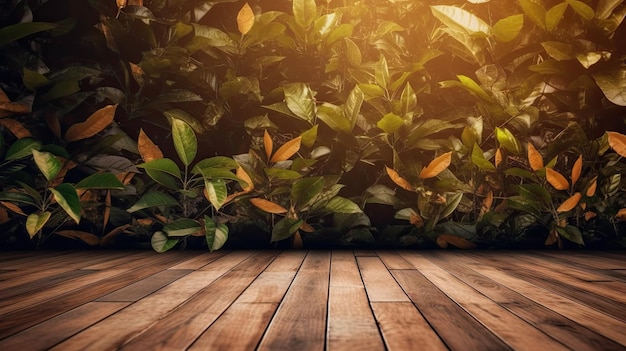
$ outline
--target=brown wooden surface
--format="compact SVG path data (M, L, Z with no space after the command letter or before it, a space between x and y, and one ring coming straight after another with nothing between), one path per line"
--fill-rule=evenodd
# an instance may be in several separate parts
M626 350L626 252L481 251L220 251L213 253L194 251L159 254L148 252L13 252L0 254L0 350L400 350Z

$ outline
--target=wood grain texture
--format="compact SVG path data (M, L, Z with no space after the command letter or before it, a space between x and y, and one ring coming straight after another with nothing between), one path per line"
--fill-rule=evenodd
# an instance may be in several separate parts
M373 302L408 302L410 301L398 284L391 275L389 271L378 257L357 257L358 264L367 293L369 300Z

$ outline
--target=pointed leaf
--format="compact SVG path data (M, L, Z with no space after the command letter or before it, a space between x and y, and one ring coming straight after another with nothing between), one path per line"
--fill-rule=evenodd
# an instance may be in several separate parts
M474 143L474 146L472 150L471 159L472 163L481 169L490 171L496 169L496 167L484 157L484 154L482 150L477 143Z
M65 237L73 239L77 239L81 240L89 245L93 246L98 245L100 241L99 237L91 233L75 230L63 230L59 231L56 231L55 234Z
M64 137L67 142L72 142L91 137L102 131L113 122L116 110L118 105L109 105L102 108L95 112L83 122L72 125L66 132Z
M364 93L361 90L357 84L351 91L347 98L343 108L344 110L344 115L350 123L350 130L352 130L356 124L362 105L365 99Z
M228 227L224 224L220 223L216 223L210 218L204 215L205 226L206 236L205 234L207 244L210 251L210 253L223 247L228 238Z
M48 152L42 152L32 149L32 153L35 163L41 172L48 181L51 181L55 179L62 167L62 164L60 160L52 154Z
M176 238L172 239L168 238L166 234L162 231L158 231L153 234L151 238L151 245L154 250L159 253L165 252L174 247L180 240L180 238Z
M426 167L421 171L419 177L423 179L431 178L436 176L443 171L448 168L451 162L452 156L452 152L447 152L436 158Z
M28 36L36 33L53 29L58 27L58 25L53 23L37 22L24 22L22 23L15 24L0 28L0 47Z
M249 192L253 190L254 188L254 184L251 178L248 174L243 167L239 166L236 171L236 176L242 180L248 185L246 186L242 186L243 191L245 192Z
M242 35L246 34L250 31L254 24L255 18L254 12L248 3L246 2L242 7L238 13L237 17L237 21L238 29Z
M546 16L546 11L541 4L533 0L518 0L518 1L524 12L529 18L533 23L541 28L546 28L545 20Z
M167 224L163 226L163 230L167 235L169 237L180 237L190 235L196 233L203 229L200 223L194 220L186 218L181 218Z
M597 176L595 176L589 183L587 187L586 196L588 197L592 197L595 195L597 188Z
M288 108L293 114L299 118L312 124L315 117L315 103L310 89L305 83L293 83L295 84L290 84L284 87L285 102Z
M32 135L29 130L24 127L21 123L13 119L7 118L0 118L0 125L6 128L18 139L32 137Z
M286 239L292 236L299 228L302 225L303 221L298 219L288 218L283 218L277 222L272 231L271 242L275 242Z
M357 204L350 200L339 196L335 196L325 205L325 210L331 213L361 213L362 211L360 207Z
M53 194L56 201L61 207L75 222L77 225L80 221L81 217L81 207L79 198L77 193L75 189L72 185L67 183L59 184L56 188L48 188Z
M144 209L152 207L163 206L174 206L178 205L178 201L169 195L165 193L157 191L151 191L144 194L132 207L127 210L127 212L132 213Z
M185 166L189 166L192 163L196 156L197 150L197 139L194 131L189 124L182 120L175 118L171 118L172 128L172 137L177 154Z
M605 72L606 71L597 72L592 75L598 86L607 98L609 100L613 103L620 106L626 106L626 67L622 67L616 70Z
M508 151L518 155L521 153L521 149L519 143L513 134L506 128L502 128L496 127L496 137L499 143Z
M25 157L32 156L32 150L41 150L41 143L30 138L23 138L19 139L12 144L6 152L4 158L8 161L17 160Z
M621 156L626 158L626 135L615 132L609 131L607 132L606 132L608 136L608 142L611 147L615 152Z
M462 237L448 234L442 234L437 237L437 244L442 248L447 248L449 244L461 249L472 249L476 248L476 244Z
M220 209L224 204L228 195L227 190L226 184L224 180L220 178L212 179L205 179L205 188L204 193L206 198L216 210Z
M503 42L509 42L516 38L519 34L523 27L524 23L524 15L520 14L516 15L513 15L502 19L496 22L492 29L493 34L498 41Z
M537 171L544 168L544 164L542 155L539 153L531 142L529 142L528 145L528 159L530 166L533 171Z
M551 168L546 168L546 178L547 180L555 189L560 190L564 190L568 189L569 185L569 183L565 177L558 172L554 170Z
M264 147L267 158L269 160L273 152L273 141L269 133L268 133L266 129L264 132L264 140L263 138L264 143Z
M581 154L574 164L572 170L571 178L572 186L577 182L582 172L583 161L582 154Z
M469 77L462 75L457 75L457 77L461 83L464 88L465 88L478 97L483 100L487 102L495 103L496 101L477 83Z
M299 136L282 145L274 154L270 160L271 163L274 163L287 160L299 151L301 144L301 139L303 139Z
M141 156L144 162L149 162L156 159L160 159L164 157L162 152L158 146L154 144L150 138L149 138L141 128L138 139L138 149Z
M322 191L325 183L323 177L310 177L306 178L302 178L293 183L290 194L291 202L292 206L297 207L302 207L306 205Z
M95 173L80 180L75 186L76 189L115 189L122 190L125 188L123 183L112 173Z
M389 113L385 115L377 123L377 127L383 130L385 133L392 134L398 130L404 123L404 120L399 116L393 113Z
M464 31L469 34L478 33L491 34L491 29L489 25L477 16L459 7L442 5L431 6L431 10L434 16L447 26L455 29Z
M578 228L574 226L570 225L566 225L565 227L556 227L556 229L560 237L564 238L572 242L580 245L584 245L584 241L582 235L582 234Z
M586 20L592 20L595 16L595 12L590 6L583 2L578 0L565 0L579 16Z
M153 170L163 172L174 176L179 179L183 178L182 177L181 172L177 164L173 160L166 158L162 158L158 159L155 159L145 163L136 165L138 168L142 168L148 170Z
M500 165L503 160L502 152L500 148L498 148L496 149L495 158L495 166L496 168Z
M394 183L404 189L410 191L414 191L414 189L412 185L404 178L400 176L398 172L397 172L391 168L385 166L386 171L389 176Z
M545 22L546 30L551 32L557 27L563 16L568 6L567 2L563 2L556 5L549 9L546 13L545 18Z
M52 212L45 211L40 214L33 213L28 216L26 220L26 228L29 235L31 239L41 230L50 218Z
M317 123L316 125L315 125L311 128L307 130L300 135L302 139L301 140L302 144L309 148L313 146L317 139L318 127Z
M265 212L275 214L281 214L286 213L289 211L287 209L278 204L271 201L260 198L253 198L249 199L251 204Z
M317 16L317 9L316 4L314 0L292 0L292 7L295 21L303 28L306 29L311 25Z

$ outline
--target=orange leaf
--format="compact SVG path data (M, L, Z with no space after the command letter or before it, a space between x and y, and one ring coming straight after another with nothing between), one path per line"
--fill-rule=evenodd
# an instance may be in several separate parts
M299 136L282 145L274 154L269 162L274 163L287 160L292 156L299 151L301 144L301 137Z
M587 204L585 202L581 202L580 205L581 209L584 210L587 208Z
M544 164L543 159L541 155L536 149L533 144L529 142L528 145L528 159L530 166L533 171L537 171L543 168Z
M146 135L142 128L140 131L138 138L138 149L141 156L144 162L149 162L156 159L161 159L164 157L162 152L158 146L154 144L150 138Z
M545 245L548 246L552 245L558 241L558 232L555 230L557 229L552 229L549 234L547 238L546 237Z
M0 207L0 224L3 224L9 221L8 211L5 209Z
M144 74L145 74L143 70L140 66L135 64L131 62L129 62L130 67L131 69L131 73L134 79L139 86L142 86L144 83Z
M73 230L64 230L55 232L55 234L69 238L74 239L79 239L86 243L90 245L97 245L100 243L100 239L95 235L91 233L81 231Z
M585 220L588 221L593 218L597 216L597 214L595 212L591 211L587 211L584 215Z
M13 119L7 118L2 118L4 119L0 119L0 124L12 132L15 136L15 137L19 139L27 137L31 137L32 135L29 130L28 130L19 122Z
M626 221L626 208L623 208L619 210L615 217L619 221Z
M102 108L95 112L83 122L72 125L65 134L65 139L67 142L71 142L91 137L103 130L113 122L117 106L117 104L113 105L109 105Z
M589 183L588 188L587 186L586 196L589 197L590 197L594 196L597 188L597 176L595 176Z
M10 202L2 201L0 201L0 204L4 206L7 209L17 214L25 216L27 215L22 211L20 207Z
M269 160L271 155L273 151L273 142L271 137L267 131L266 129L264 132L264 147L267 158Z
M569 183L565 177L558 172L550 168L546 168L546 178L547 180L555 189L560 190L565 190L569 187Z
M626 158L626 135L621 134L616 132L611 132L609 131L607 132L608 136L608 141L609 145L613 148L613 150L621 156Z
M310 233L311 233L315 231L314 227L313 227L309 224L303 221L299 229L305 232Z
M239 166L236 171L236 176L246 182L248 185L247 187L243 188L243 193L247 193L253 190L254 188L254 184L251 178L245 170L240 166Z
M294 233L293 240L293 249L302 249L303 247L303 243L301 235L299 231L298 230Z
M102 246L107 246L113 242L114 238L131 226L130 224L126 224L119 227L115 228L108 233L103 236L100 242L101 247Z
M577 160L575 162L572 169L571 179L572 183L572 186L576 183L578 179L579 179L582 172L583 159L581 154Z
M386 171L387 173L393 182L397 185L406 190L410 191L414 191L414 189L412 185L404 178L399 175L396 171L386 166L385 165Z
M496 149L495 158L495 167L497 168L501 163L503 159L502 153L500 148L498 148Z
M237 17L237 21L238 29L242 35L247 34L253 26L255 21L254 13L250 5L246 2L243 6L238 13Z
M420 215L416 213L412 213L409 218L410 223L418 228L422 228L424 225L425 224L423 219Z
M262 210L269 213L278 214L286 213L289 211L280 205L265 199L259 198L251 198L250 201L253 205Z
M572 210L578 204L582 197L581 193L580 192L576 192L576 193L566 200L557 208L557 212L560 213L566 212Z
M421 171L419 177L423 179L431 178L436 176L443 171L449 166L451 162L452 152L448 152L436 158L426 167Z
M442 234L437 237L437 243L440 247L445 248L450 244L458 248L463 249L473 249L477 246L474 243L464 238L458 236L446 234Z
M111 206L111 190L107 190L106 192L105 201L105 208L103 218L103 229L106 228L110 218Z
M136 219L136 223L137 223L142 226L149 226L153 224L154 224L155 221L149 218L139 218L141 219Z
M0 88L0 103L6 102L10 102L10 100L9 98L4 91Z
M6 102L0 102L0 110L3 110L11 113L12 114L22 114L31 112L31 110L30 106L22 103L16 102L12 102L8 101Z
M479 217L480 218L482 218L486 212L487 213L491 208L493 203L493 191L490 190L486 195L484 199L480 210Z

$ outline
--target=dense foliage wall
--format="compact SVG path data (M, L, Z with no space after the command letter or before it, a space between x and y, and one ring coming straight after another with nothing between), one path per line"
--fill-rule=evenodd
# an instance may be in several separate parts
M193 1L187 0L13 0L0 6L0 244L4 249L28 246L137 245L149 241L157 252L184 246L223 247L339 247L362 246L391 247L558 247L626 247L626 179L621 179L626 167L626 4L621 0L436 0L428 1L394 0Z

